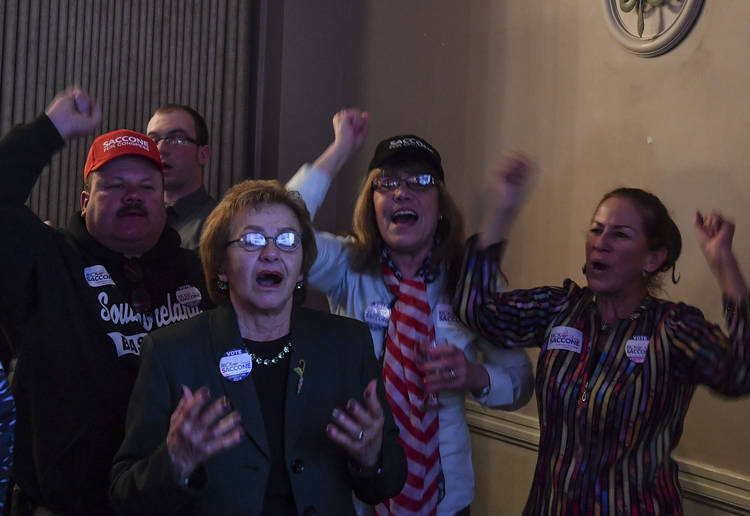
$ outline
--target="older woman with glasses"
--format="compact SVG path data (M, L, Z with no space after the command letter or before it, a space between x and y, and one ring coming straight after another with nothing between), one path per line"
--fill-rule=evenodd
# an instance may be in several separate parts
M317 233L318 257L309 274L310 286L326 294L333 312L363 320L369 325L378 358L382 364L387 397L400 430L400 439L410 460L407 484L399 495L376 507L377 514L467 514L473 497L474 484L469 433L464 414L464 400L467 392L489 407L516 408L527 401L532 380L530 364L524 352L484 349L484 363L477 361L478 338L456 321L449 302L458 276L464 240L462 217L446 189L440 155L427 141L412 134L384 139L377 147L355 207L352 237L340 237L323 233ZM362 143L367 125L367 115L352 108L334 115L335 140L312 166L304 166L287 185L288 189L299 190L313 214L320 205L332 179L352 152Z
M367 327L358 321L296 307L304 293L303 282L318 252L308 213L300 198L274 181L246 181L231 188L207 220L201 240L201 256L211 297L220 306L190 321L147 337L143 347L143 361L130 403L125 439L114 461L111 492L116 509L129 514L252 514L261 515L354 514L351 491L374 504L399 492L406 476L405 458L385 396Z

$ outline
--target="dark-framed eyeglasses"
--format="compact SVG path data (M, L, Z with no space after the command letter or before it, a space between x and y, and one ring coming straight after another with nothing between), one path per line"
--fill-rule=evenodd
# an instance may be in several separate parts
M163 141L166 145L171 146L178 146L187 145L188 143L199 144L198 140L192 138L185 135L174 135L176 136L158 137L151 137L155 144L156 145Z
M280 233L275 237L266 236L259 232L252 231L245 233L237 239L227 242L226 246L236 244L248 252L258 251L264 248L272 240L279 250L285 252L292 252L301 246L301 237L295 231L287 230Z
M136 258L127 259L123 264L123 273L127 281L132 284L131 297L130 302L131 306L136 313L143 314L149 313L152 308L152 304L150 295L144 284L144 272L142 263Z
M372 185L374 190L380 192L388 192L396 190L403 181L410 190L419 192L428 190L439 182L433 175L427 173L411 175L403 178L392 176L381 176L374 179Z

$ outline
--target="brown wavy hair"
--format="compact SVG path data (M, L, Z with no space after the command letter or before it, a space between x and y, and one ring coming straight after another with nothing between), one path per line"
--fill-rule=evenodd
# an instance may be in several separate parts
M309 213L305 204L298 192L286 190L277 180L247 180L237 184L230 188L206 220L200 241L200 255L207 287L210 297L217 305L229 300L228 291L219 289L217 283L218 275L224 263L227 253L226 249L231 223L237 215L250 208L254 208L264 204L281 204L291 209L300 224L303 255L302 266L303 286L295 290L295 303L299 304L304 300L305 288L308 273L317 257L317 249L314 232Z
M437 181L439 218L436 232L438 244L433 249L431 259L432 265L438 267L445 275L445 286L447 294L452 297L459 278L465 239L463 216L442 181ZM372 184L374 179L383 174L383 169L372 169L365 179L356 202L353 215L353 226L352 233L354 240L352 255L352 266L356 272L379 272L382 239L379 232L375 216Z

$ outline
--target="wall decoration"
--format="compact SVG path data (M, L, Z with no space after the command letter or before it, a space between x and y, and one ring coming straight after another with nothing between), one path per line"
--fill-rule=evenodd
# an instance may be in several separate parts
M703 0L603 0L606 21L613 35L628 51L643 57L654 57L666 52L678 44L683 37L688 33L695 22L702 8Z

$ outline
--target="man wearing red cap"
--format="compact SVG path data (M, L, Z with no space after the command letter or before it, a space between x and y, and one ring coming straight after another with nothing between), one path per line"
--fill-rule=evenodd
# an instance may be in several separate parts
M23 204L44 167L66 139L90 133L100 122L100 110L81 89L73 88L55 97L44 115L28 125L17 127L0 141L0 161L4 169L4 188L0 190L0 219L10 237L0 251L0 283L6 298L12 296L13 305L9 309L19 351L14 388L17 410L14 474L17 487L13 502L15 514L27 514L41 508L64 514L110 514L107 494L111 461L122 439L127 403L138 368L141 339L150 331L191 317L209 307L199 260L192 252L180 248L178 234L167 226L163 199L163 166L156 146L148 136L123 129L96 137L86 161L80 213L74 214L65 230L56 230L45 225Z

